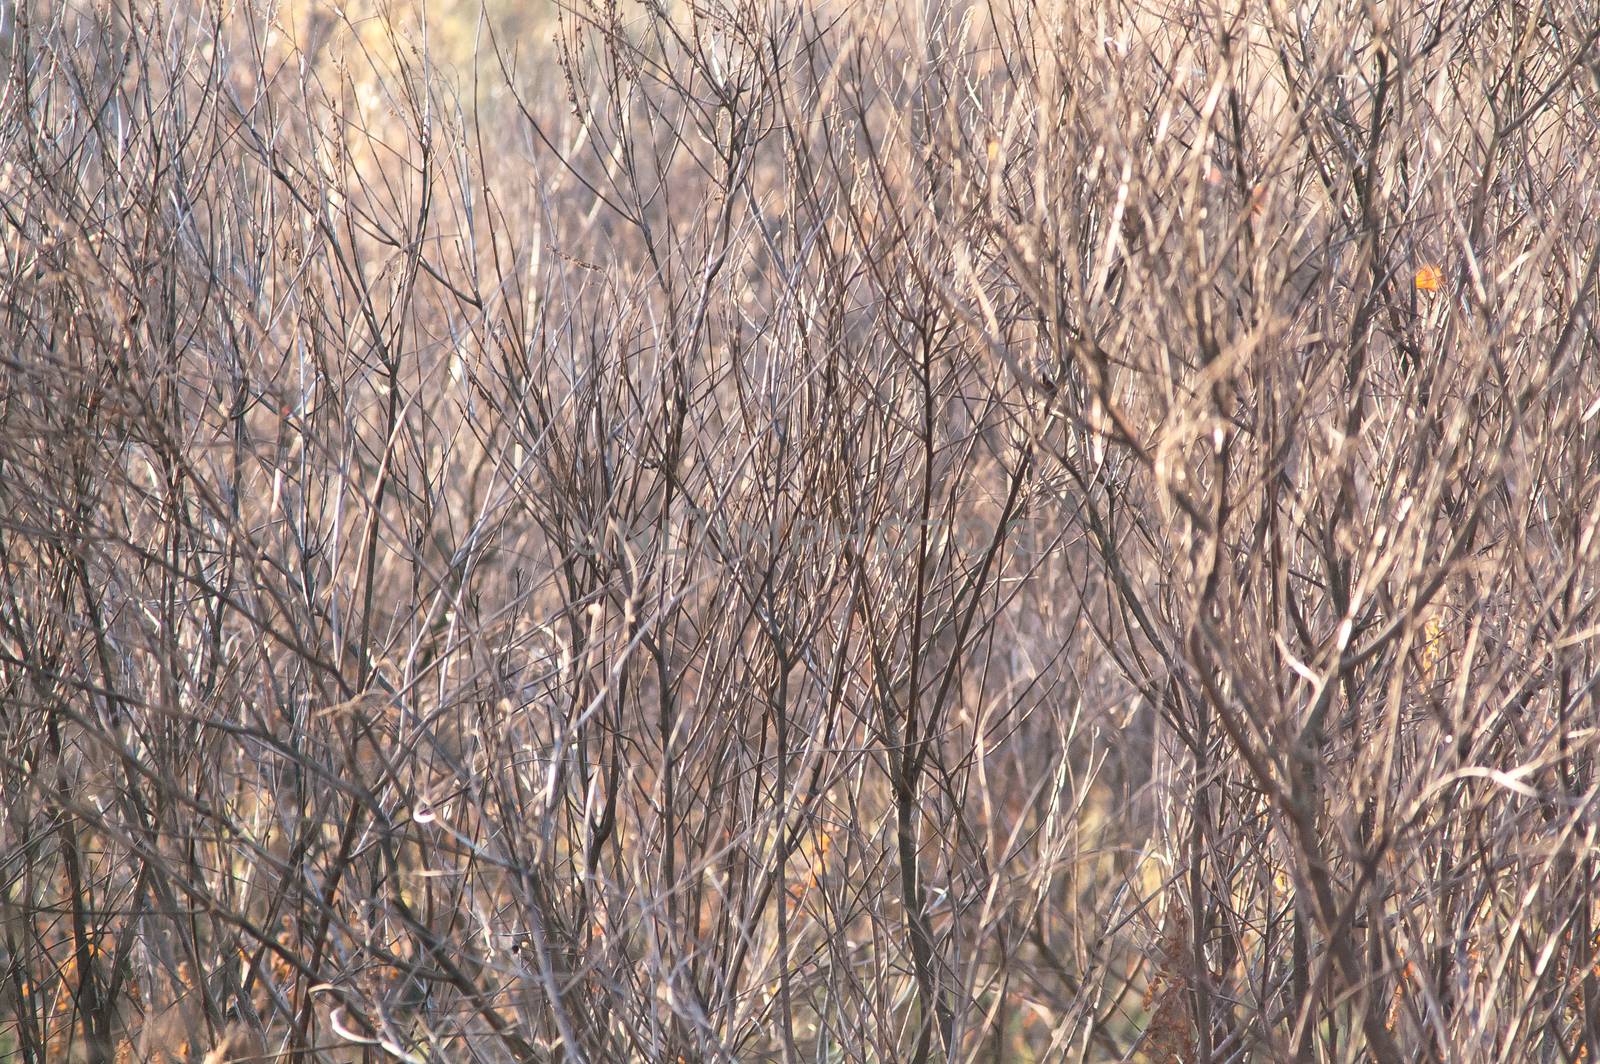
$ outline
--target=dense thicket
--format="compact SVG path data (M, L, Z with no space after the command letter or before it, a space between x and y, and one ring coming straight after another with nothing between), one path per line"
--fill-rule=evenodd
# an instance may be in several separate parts
M1600 352L1593 319L1600 210L1600 13L1589 0L851 3L601 1L504 20L489 11L41 0L0 9L0 1060L64 1060L1513 1062L1594 1060L1600 1033L1596 896Z

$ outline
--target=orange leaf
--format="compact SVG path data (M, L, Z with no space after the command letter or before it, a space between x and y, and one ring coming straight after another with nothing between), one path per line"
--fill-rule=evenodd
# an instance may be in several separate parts
M1414 283L1417 290L1427 292L1434 292L1439 290L1443 283L1443 272L1439 267L1431 264L1423 266L1416 271Z

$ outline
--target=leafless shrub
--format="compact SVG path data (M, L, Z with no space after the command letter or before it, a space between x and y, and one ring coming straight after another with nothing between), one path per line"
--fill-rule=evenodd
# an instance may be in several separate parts
M0 1056L25 1060L1579 1061L1600 1041L1595 771L1599 378L1595 329L1598 13L1580 0L1456 5L894 5L581 3L518 17L552 38L529 42L492 14L181 4L0 6L0 1016Z

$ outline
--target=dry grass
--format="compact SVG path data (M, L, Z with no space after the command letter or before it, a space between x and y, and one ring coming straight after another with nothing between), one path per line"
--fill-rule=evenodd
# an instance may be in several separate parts
M1600 1023L1596 777L1600 356L1592 315L1600 247L1600 12L1584 3L1310 4L592 4L522 11L0 2L0 1018L0 1060L829 1061L1570 1062L1594 1058Z

